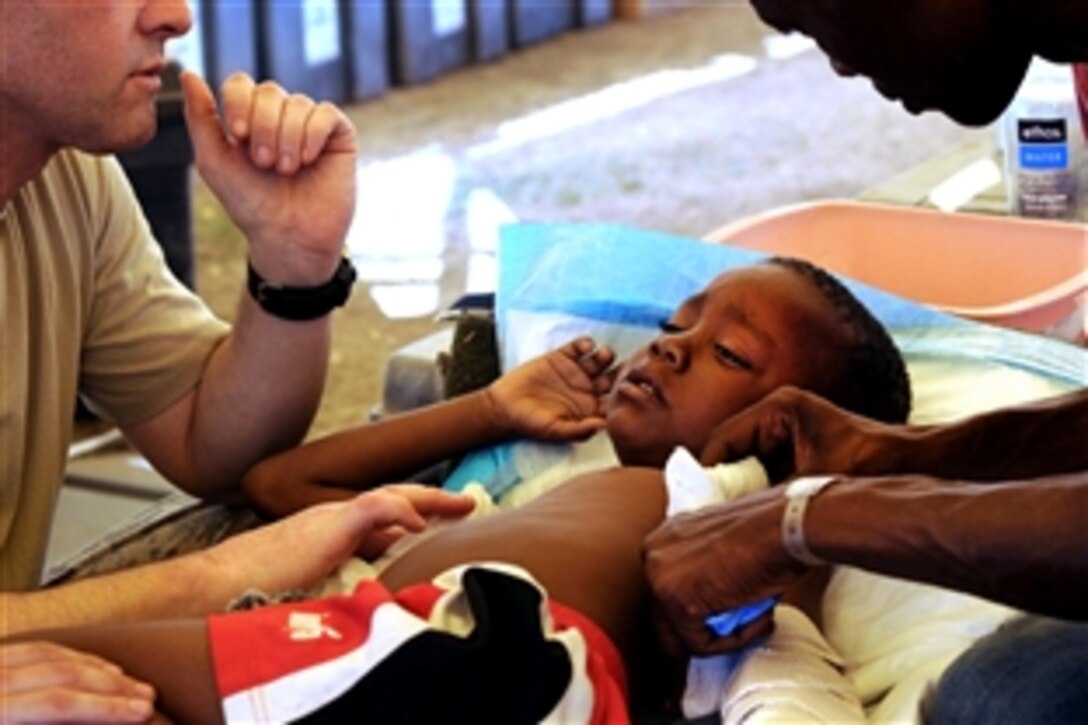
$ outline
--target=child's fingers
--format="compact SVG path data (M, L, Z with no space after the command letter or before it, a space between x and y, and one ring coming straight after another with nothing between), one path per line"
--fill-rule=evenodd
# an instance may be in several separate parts
M604 371L594 379L594 388L596 393L603 396L611 391L620 370L620 366L613 366Z
M582 440L587 438L606 427L606 420L602 417L594 416L592 417L587 417L567 423L562 426L561 439L576 440Z
M607 371L614 362L615 355L611 348L605 346L600 347L594 347L587 351L578 358L578 363L585 372L591 376L595 377Z

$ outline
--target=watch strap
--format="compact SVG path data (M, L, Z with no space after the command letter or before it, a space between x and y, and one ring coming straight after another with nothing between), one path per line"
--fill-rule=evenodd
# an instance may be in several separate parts
M323 284L309 287L280 285L269 282L260 276L251 263L247 263L247 289L253 298L264 311L276 317L294 321L306 321L323 317L336 308L345 305L357 276L355 268L347 257L343 257L331 279Z

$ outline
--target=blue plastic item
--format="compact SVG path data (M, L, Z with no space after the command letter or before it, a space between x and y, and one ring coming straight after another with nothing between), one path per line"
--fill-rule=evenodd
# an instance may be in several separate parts
M704 624L719 637L729 636L742 627L755 620L773 608L778 602L778 597L772 597L750 604L744 605L735 609L710 615L706 619Z

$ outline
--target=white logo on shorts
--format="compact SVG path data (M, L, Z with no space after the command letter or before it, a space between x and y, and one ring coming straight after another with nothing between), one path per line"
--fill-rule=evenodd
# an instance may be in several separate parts
M325 614L301 612L293 612L289 614L288 625L290 632L290 639L296 641L306 641L319 639L324 636L336 640L342 639L342 635L334 628L324 623Z

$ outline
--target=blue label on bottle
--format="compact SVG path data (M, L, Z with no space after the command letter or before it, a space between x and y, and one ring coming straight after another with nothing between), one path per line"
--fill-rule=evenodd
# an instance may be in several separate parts
M1024 169L1041 170L1063 170L1069 168L1069 155L1067 146L1058 144L1022 144L1019 148L1019 166Z

